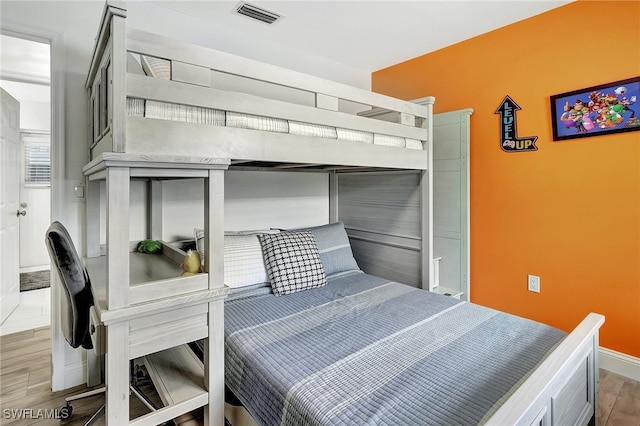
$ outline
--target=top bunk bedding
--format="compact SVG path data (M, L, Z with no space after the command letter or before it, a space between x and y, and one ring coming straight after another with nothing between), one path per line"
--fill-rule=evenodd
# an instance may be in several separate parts
M393 147L422 150L424 145L421 140L397 136L381 134L358 130L308 123L285 119L215 109L211 108L183 105L136 98L127 98L127 116L142 117L179 122L231 127L252 130L281 133L318 138L342 140Z
M345 167L428 170L434 98L424 106L282 68L126 27L126 9L107 3L86 83L93 112L90 158L95 159L105 152L117 152L231 159L232 164L281 166L298 165L334 169ZM398 115L396 123L362 116L356 113L380 107Z

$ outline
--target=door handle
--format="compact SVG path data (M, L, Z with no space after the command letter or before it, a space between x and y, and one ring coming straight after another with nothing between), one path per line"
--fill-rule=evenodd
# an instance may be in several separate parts
M26 216L27 212L24 210L17 210L17 216Z

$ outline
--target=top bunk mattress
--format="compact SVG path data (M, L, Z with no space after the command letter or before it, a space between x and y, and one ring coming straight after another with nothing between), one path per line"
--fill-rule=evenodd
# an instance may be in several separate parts
M291 120L195 106L156 101L129 97L127 101L127 116L133 116L172 121L238 128L328 139L344 140L384 146L421 150L423 149L423 142L415 139L323 125Z
M549 326L484 307L357 272L330 279L326 286L278 297L265 291L248 297L231 297L225 303L225 339L226 385L239 399L258 423L265 425L444 424L477 424L485 422L528 375L564 337L565 333Z

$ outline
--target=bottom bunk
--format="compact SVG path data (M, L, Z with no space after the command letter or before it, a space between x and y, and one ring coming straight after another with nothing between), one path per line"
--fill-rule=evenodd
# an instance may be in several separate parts
M600 315L590 313L570 335L543 324L449 297L418 289L362 273L353 259L343 227L339 224L312 228L326 277L319 285L280 295L274 294L274 284L248 279L231 291L225 303L225 383L236 404L240 402L247 412L232 408L233 424L287 425L372 424L410 425L417 424L511 424L544 425L586 424L596 416L598 330L605 319ZM264 255L257 251L245 258L245 264L256 264L275 261L267 246L263 245ZM148 357L149 369L161 364L169 370L186 368L161 358ZM265 240L278 239L281 244L291 244L287 231L276 237L270 236ZM242 237L254 245L262 238L250 233ZM198 373L198 364L191 362L190 376ZM225 253L225 268L232 260L231 253Z

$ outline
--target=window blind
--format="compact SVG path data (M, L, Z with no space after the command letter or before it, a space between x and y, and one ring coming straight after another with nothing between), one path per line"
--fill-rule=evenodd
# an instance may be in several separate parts
M40 183L38 184L50 183L51 168L50 163L50 146L36 145L25 145L25 183Z

